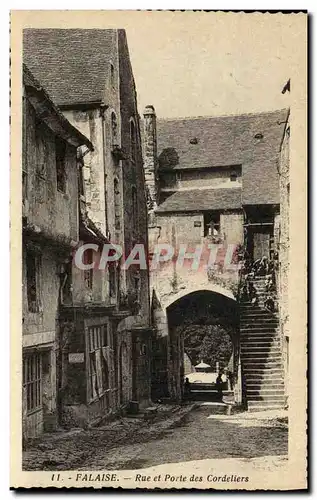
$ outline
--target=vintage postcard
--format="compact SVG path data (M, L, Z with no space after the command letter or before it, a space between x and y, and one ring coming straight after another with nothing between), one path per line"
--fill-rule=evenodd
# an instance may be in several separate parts
M307 63L307 14L171 11L12 11L11 16L11 253L12 264L11 357L11 487L42 487L246 490L294 490L307 489L307 333L306 329Z

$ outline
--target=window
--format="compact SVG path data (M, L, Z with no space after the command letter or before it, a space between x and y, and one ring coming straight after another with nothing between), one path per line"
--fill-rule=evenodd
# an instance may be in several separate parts
M113 111L111 114L111 122L112 140L112 146L116 145L118 144L117 129L117 120L116 115Z
M216 239L220 237L220 213L218 212L215 213L211 212L212 213L208 213L204 214L204 236L206 236L212 238L216 238Z
M47 141L48 143L47 130L45 124L40 120L36 118L35 127L35 131L36 153L36 174L40 179L46 179L46 171L48 160L48 148Z
M93 268L88 270L84 270L84 278L85 286L90 289L94 288L93 287ZM84 252L84 264L91 264L94 262L93 257L93 250L90 248Z
M26 393L26 397L27 411L28 413L42 409L42 357L40 353L35 352L30 354L26 355L23 361L23 387Z
M115 263L113 262L114 263L110 262L108 266L109 272L109 294L111 298L115 298L116 296L116 272Z
M56 163L57 188L61 192L66 193L66 167L65 163L66 155L66 142L58 137L56 137L55 141Z
M110 79L111 87L114 88L115 88L115 73L114 66L111 62L110 64Z
M83 197L85 196L84 179L83 170L83 166L81 165L79 166L78 179L78 185L79 195Z
M119 183L118 179L114 179L114 199L115 219L115 229L116 231L120 231L120 226L121 226L120 222L121 218L120 214L121 210L120 197Z
M89 353L90 359L90 385L89 389L90 399L94 399L99 396L99 397L110 388L109 365L110 356L109 355L110 345L108 335L108 329L106 324L104 325L92 326L88 328Z
M136 161L136 134L135 125L133 119L131 119L130 124L130 152L131 160L134 164Z
M237 180L237 174L235 173L231 173L230 176L230 181L232 182L236 182Z
M26 278L27 294L28 310L34 313L39 312L39 274L40 256L33 250L27 248L26 261Z

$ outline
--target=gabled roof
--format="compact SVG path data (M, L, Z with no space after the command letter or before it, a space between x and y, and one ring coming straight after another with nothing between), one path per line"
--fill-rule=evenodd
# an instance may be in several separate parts
M261 113L214 117L206 117L175 119L157 119L157 135L159 166L160 170L169 169L217 168L225 166L242 165L242 184L243 188L242 199L243 204L279 203L279 183L277 165L281 140L288 111L285 108L281 110ZM170 163L164 161L164 151L169 148L168 156L172 159Z
M99 103L103 102L106 82L110 75L110 64L117 50L117 29L23 29L23 60L48 91L56 104L61 106L78 104Z
M242 208L241 199L242 190L239 188L224 188L220 189L198 189L179 191L173 193L159 205L156 211L158 213L167 212L205 211L212 210L237 209Z
M23 84L26 90L27 96L35 111L42 121L56 134L74 146L77 147L84 145L93 151L93 146L89 139L70 123L54 103L46 91L34 76L25 64L23 64Z

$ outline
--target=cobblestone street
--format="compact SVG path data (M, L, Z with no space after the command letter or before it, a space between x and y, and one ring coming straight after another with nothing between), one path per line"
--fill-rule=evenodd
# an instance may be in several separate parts
M248 413L236 414L231 416L212 414L209 406L201 406L194 408L187 406L161 410L161 415L156 422L151 423L133 418L124 418L105 426L85 431L75 430L59 437L57 447L55 438L41 440L35 443L24 452L24 469L31 470L40 467L44 470L116 470L123 469L128 470L146 468L161 464L214 459L257 459L260 464L267 466L269 462L284 460L287 454L287 418L283 412Z

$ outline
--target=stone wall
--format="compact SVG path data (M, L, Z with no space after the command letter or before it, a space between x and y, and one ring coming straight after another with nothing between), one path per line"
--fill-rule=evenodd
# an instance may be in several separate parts
M25 101L26 129L24 152L26 156L25 167L27 172L26 189L26 201L24 205L24 214L29 225L35 226L38 233L42 232L52 237L67 238L77 242L78 236L78 211L77 207L78 199L77 167L76 148L66 143L65 161L66 181L66 193L57 190L55 146L55 135L43 122L38 120L34 109L27 99Z
M286 125L281 149L279 169L280 177L280 209L279 232L279 274L278 279L279 307L280 325L283 347L283 353L285 377L284 378L286 396L288 396L289 342L290 331L289 324L289 250L290 241L289 239L290 209L290 159L289 155L290 141L290 118L289 116Z
M146 199L145 178L143 167L140 127L135 86L128 50L126 36L124 30L119 30L118 38L119 50L121 118L121 144L125 153L122 162L123 184L123 210L124 232L124 245L127 256L135 244L141 244L145 251L146 260L148 256L147 211ZM150 323L149 269L141 269L132 265L126 272L126 284L128 292L137 293L140 306L138 323L148 328ZM131 135L134 131L134 146Z
M70 122L79 130L88 137L94 147L94 151L90 152L84 156L83 176L84 178L86 204L89 217L93 220L101 231L106 234L106 208L105 203L106 177L104 171L105 158L103 148L103 135L104 123L103 118L100 113L100 109L90 109L88 110L63 110L63 113Z
M228 189L241 187L242 183L241 171L241 167L234 167L234 166L229 169L225 167L220 169L215 168L209 169L207 168L199 170L190 170L192 169L170 172L159 171L160 184L162 188L176 189L182 189L213 188L221 188ZM231 181L230 177L232 173L237 176L235 181ZM147 123L145 120L145 137L147 137L147 131L146 127Z

